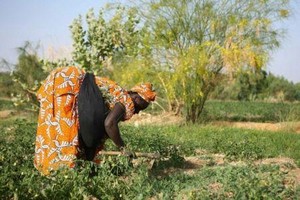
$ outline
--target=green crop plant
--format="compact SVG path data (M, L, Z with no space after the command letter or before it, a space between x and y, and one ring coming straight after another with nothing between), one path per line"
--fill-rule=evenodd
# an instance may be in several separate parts
M293 182L287 171L295 169L295 164L284 164L284 171L276 164L258 165L252 164L258 159L283 156L292 158L300 167L299 146L299 135L290 133L258 131L197 125L181 126L144 126L134 127L123 123L121 128L124 139L129 145L132 150L147 152L160 152L163 159L157 160L152 170L148 170L146 162L134 168L126 157L119 156L115 157L103 157L100 165L96 166L89 162L79 160L77 169L61 169L48 176L43 176L33 167L34 143L35 139L36 123L31 121L8 119L0 122L0 199L87 199L91 198L106 199L235 199L297 199L300 193L300 187ZM225 163L220 165L215 162L210 162L193 169L186 168L185 157L196 156L200 158L208 157L214 153L219 153L225 155ZM114 145L108 141L106 149L115 150ZM195 150L200 148L204 150L201 155L195 154ZM235 165L229 164L236 161ZM241 161L245 164L237 164Z

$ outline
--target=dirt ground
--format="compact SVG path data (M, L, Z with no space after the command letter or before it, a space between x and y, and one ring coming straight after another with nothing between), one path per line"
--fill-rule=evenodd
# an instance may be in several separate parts
M291 132L300 133L300 122L291 122L273 123L269 123L247 122L233 122L220 121L216 122L211 122L210 125L217 126L231 127L249 129L265 130L272 131L281 131L283 130ZM166 112L159 115L153 115L141 112L139 115L134 115L132 119L127 122L132 124L136 126L149 124L162 125L180 124L184 123L184 119L182 117L174 115L175 114Z
M181 117L169 112L164 112L159 115L152 115L147 113L141 112L137 115L135 115L127 122L126 123L132 124L136 126L143 125L151 124L160 125L166 125L179 124L184 123L184 119Z
M0 120L2 118L6 118L10 116L14 111L12 110L2 110L4 111L0 111Z
M234 162L230 162L225 159L225 155L221 154L209 154L208 152L201 150L196 150L196 155L191 157L185 157L183 166L179 168L174 167L166 168L161 174L161 176L169 175L173 173L181 172L185 173L189 175L193 175L197 170L205 166L211 166L211 167L231 165L236 166L240 166L247 165L247 163L242 161ZM285 157L279 157L275 158L270 158L258 160L253 163L256 165L275 165L279 166L281 171L288 173L284 181L284 182L287 187L296 187L300 185L300 169L295 163L293 159Z
M264 130L273 131L278 131L285 130L297 133L300 133L300 122L290 122L272 123L266 123L248 122L213 122L212 125L221 126L227 126L239 128L250 129Z

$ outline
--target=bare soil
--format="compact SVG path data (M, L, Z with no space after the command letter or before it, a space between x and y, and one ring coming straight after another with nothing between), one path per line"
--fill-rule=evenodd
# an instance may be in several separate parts
M270 131L285 131L297 133L300 133L300 122L292 122L270 123L248 122L233 122L221 121L217 121L215 122L211 122L210 125L222 127L231 127L247 129L265 130ZM125 123L127 123L132 124L136 126L152 124L150 125L162 125L183 124L185 120L181 117L173 113L167 112L162 113L159 115L152 115L147 113L141 112L140 114L136 115L133 116L132 119Z
M165 125L180 124L184 123L184 119L181 117L170 112L164 112L159 115L152 115L147 113L141 112L139 114L135 115L127 122L126 123L132 124L136 126L152 124L150 125Z
M0 118L6 118L10 116L14 111L12 110L2 110L4 111L0 111Z
M164 176L169 175L175 173L182 172L189 175L193 175L199 169L205 166L211 166L211 167L231 165L236 166L246 166L248 163L241 161L230 162L225 159L225 155L221 154L210 154L205 151L201 150L196 150L196 156L186 157L184 159L184 164L180 167L173 167L167 168L160 172L160 176ZM270 158L258 160L253 163L256 165L275 165L279 166L281 171L285 172L287 174L286 178L284 182L287 187L295 187L300 186L300 169L295 163L293 159L285 157L278 157L276 158ZM218 186L212 185L213 188Z
M272 131L281 131L286 130L291 132L300 133L300 122L290 122L272 123L267 123L249 122L232 122L218 121L220 122L215 122L211 123L212 125L219 126L231 127L249 129L263 130Z

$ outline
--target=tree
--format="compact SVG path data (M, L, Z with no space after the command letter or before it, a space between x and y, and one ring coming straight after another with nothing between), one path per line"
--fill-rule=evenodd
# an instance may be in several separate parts
M299 84L293 84L295 83L289 81L283 77L281 76L278 77L270 73L267 77L266 82L267 80L267 88L265 89L265 93L267 93L267 96L272 97L277 100L284 101L291 101L300 100Z
M295 92L296 90L295 95L295 99L298 101L300 101L300 82L299 82L295 84Z
M70 27L72 35L74 51L73 52L73 61L78 64L87 71L92 71L97 74L105 75L109 74L111 61L116 57L121 58L120 54L123 56L134 56L138 47L137 37L138 33L136 27L139 22L136 16L136 13L134 9L128 9L128 10L121 6L115 6L109 5L104 9L100 9L98 16L95 15L92 8L86 15L86 22L87 28L85 31L81 15L75 19ZM111 17L106 16L111 13Z
M140 17L138 16L137 9L133 7L126 8L118 4L109 4L104 8L100 9L97 17L92 8L86 15L86 24L84 24L81 16L75 19L70 27L72 34L74 51L73 52L73 62L77 64L86 70L102 76L108 76L119 83L126 87L132 87L134 83L149 81L155 82L155 70L151 61L151 48L149 42L150 34L147 27L140 23Z
M208 95L212 89L218 82L219 77L224 74L231 76L239 70L253 70L263 68L267 63L270 51L279 46L279 40L282 32L273 25L275 21L289 17L289 0L283 0L274 1L268 0L184 0L180 1L166 0L150 0L142 2L144 6L140 13L142 15L146 25L150 28L152 39L151 43L153 59L159 67L158 76L161 82L170 106L174 105L175 101L177 107L184 103L186 119L192 122L196 122L199 118Z
M37 50L39 47L38 45L34 47L31 42L25 42L24 46L18 48L18 54L19 54L17 63L14 67L14 71L12 73L12 78L16 84L16 88L12 93L14 97L13 99L16 106L24 106L35 112L38 108L38 102L36 96L36 92L40 85L42 80L47 76L42 68L42 65L37 55Z
M249 71L237 73L237 77L236 84L238 88L238 92L237 99L240 100L256 100L260 94L266 87L267 83L266 79L267 73L263 70L248 71Z
M233 80L229 80L227 77L223 77L220 83L214 89L210 94L209 98L213 99L224 100L261 100L284 101L300 101L300 84L295 84L280 76L276 76L271 73L268 73L263 70L260 71L250 72L251 71L243 72L243 71L236 74Z
M148 31L142 27L138 27L139 22L135 8L126 8L119 5L108 5L108 7L100 10L98 16L95 16L93 9L89 10L86 16L87 30L83 29L84 26L81 15L74 20L70 27L73 39L73 56L71 60L66 59L51 61L38 59L37 51L38 47L34 47L27 41L23 47L18 48L19 52L18 62L13 73L13 78L17 84L20 92L14 94L14 100L17 105L29 104L34 111L38 108L38 103L36 97L36 92L40 85L40 81L44 79L47 73L57 67L63 66L76 65L83 68L87 71L91 71L96 74L114 77L118 81L132 86L132 78L136 82L143 80L150 74L146 72L147 55L149 50L147 43ZM4 59L1 63L2 68L11 66Z

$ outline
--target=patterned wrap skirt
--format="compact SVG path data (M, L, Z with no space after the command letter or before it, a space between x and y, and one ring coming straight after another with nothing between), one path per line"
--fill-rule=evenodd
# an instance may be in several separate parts
M80 86L85 74L84 70L74 67L68 67L64 68L58 68L50 73L38 91L37 96L40 103L40 107L36 137L35 148L34 166L43 174L47 175L53 170L66 166L71 168L75 167L75 160L77 157L79 152L78 131L79 126L77 102L77 98L80 88Z

